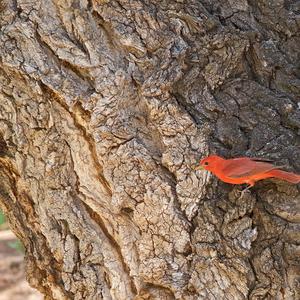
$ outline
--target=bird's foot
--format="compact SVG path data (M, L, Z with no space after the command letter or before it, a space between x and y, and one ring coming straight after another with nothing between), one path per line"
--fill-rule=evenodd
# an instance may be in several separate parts
M244 197L244 196L246 193L250 193L250 188L253 186L251 185L250 185L244 189L241 191L240 190L240 195L239 199Z

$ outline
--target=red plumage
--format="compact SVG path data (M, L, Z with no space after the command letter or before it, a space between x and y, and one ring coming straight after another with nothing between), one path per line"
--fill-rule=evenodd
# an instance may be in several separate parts
M268 178L278 178L295 184L300 183L300 175L290 172L280 170L281 166L276 166L262 159L254 158L243 157L230 159L225 159L219 156L215 155L211 155L201 160L199 168L203 168L211 172L215 175L221 180L227 183L236 184L249 184L250 187L254 185L256 181Z

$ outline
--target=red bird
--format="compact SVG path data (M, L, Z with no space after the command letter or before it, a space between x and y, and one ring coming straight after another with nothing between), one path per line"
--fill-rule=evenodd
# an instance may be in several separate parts
M254 186L255 182L263 179L270 178L278 178L295 184L300 183L300 175L293 173L284 171L279 169L281 167L273 165L270 163L258 158L251 158L245 157L230 159L225 159L216 155L212 155L205 158L200 161L200 166L196 167L196 169L204 169L211 172L221 180L224 182L234 184L243 184L245 183L249 185L247 189Z

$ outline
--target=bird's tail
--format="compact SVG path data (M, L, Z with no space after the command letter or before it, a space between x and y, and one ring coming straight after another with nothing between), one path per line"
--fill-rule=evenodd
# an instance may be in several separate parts
M283 171L281 170L276 169L269 172L268 173L273 177L281 179L295 184L300 183L300 175L290 172Z

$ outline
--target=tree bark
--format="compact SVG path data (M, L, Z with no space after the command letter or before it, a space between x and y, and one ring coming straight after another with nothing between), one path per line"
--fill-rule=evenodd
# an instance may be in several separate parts
M0 5L0 206L6 212L13 230L25 245L28 282L51 299L299 299L300 261L300 228L299 187L276 180L268 180L258 183L251 192L240 197L240 188L225 184L205 172L195 171L193 167L198 159L211 153L217 153L226 157L254 156L272 159L300 173L300 71L300 9L299 2L291 0L253 1L174 0L164 1L132 0L3 0Z

